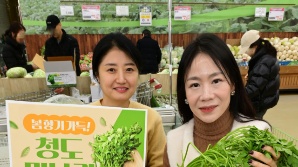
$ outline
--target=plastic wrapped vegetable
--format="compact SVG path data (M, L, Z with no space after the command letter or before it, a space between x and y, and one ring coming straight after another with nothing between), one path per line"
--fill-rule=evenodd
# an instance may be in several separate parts
M76 98L70 96L64 95L57 95L55 96L54 96L44 101L44 103L50 103L65 104L76 104L83 105L84 103L80 100Z
M10 68L6 73L7 77L10 78L22 78L27 75L27 72L25 68L19 67L13 67L15 68Z

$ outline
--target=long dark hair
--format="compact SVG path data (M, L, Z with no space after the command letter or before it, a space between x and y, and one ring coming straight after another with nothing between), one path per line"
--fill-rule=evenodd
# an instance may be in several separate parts
M97 78L98 74L98 68L104 57L113 47L116 47L126 53L133 61L136 65L136 66L140 73L140 69L141 59L140 53L136 47L132 42L130 39L129 39L124 35L120 33L110 33L102 38L98 43L95 48L93 52L92 68L93 72L94 78Z
M250 48L257 46L255 54L256 53L257 53L262 49L264 48L268 54L276 58L277 54L277 51L273 45L267 40L265 40L261 38L258 39L258 40L250 45Z
M23 30L26 31L26 29L21 23L17 22L13 22L10 26L9 29L6 30L4 36L6 37L4 38L9 37L10 37L14 39L16 39L16 37L19 31ZM12 32L14 35L15 36L12 36Z
M189 120L193 118L193 114L189 106L190 105L185 104L186 95L185 86L185 78L195 57L200 53L204 53L210 56L216 65L230 82L229 85L234 85L235 89L235 95L231 96L230 107L230 111L233 115L236 120L240 122L244 122L244 120L240 117L255 118L255 111L246 93L240 72L239 68L231 52L225 43L225 42L215 35L207 33L198 36L191 44L187 46L182 56L179 66L178 70L177 83L177 95L179 112L182 118L184 123L188 122Z

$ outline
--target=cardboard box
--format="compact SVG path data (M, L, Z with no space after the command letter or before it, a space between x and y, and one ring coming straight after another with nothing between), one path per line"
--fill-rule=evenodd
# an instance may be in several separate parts
M73 66L71 61L45 61L44 64L46 76L47 84L48 87L72 87L76 86L76 74L74 70L73 71Z
M38 67L42 70L45 71L44 64L45 61L42 56L41 56L37 54L36 54L33 59L32 62Z

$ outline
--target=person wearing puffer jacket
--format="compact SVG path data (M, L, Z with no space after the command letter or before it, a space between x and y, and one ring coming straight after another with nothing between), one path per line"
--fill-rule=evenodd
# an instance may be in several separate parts
M258 118L263 118L263 117L268 109L274 107L278 103L279 99L279 95L280 77L279 73L280 67L277 58L277 51L268 40L264 40L260 35L259 31L255 30L250 30L243 35L241 39L241 46L239 54L245 53L251 57L248 65L248 69L247 82L245 86L248 95L252 102L256 112Z
M6 31L4 35L5 41L5 45L4 45L2 53L4 62L8 70L15 67L21 67L25 69L28 73L32 72L36 69L38 69L38 67L34 64L28 64L27 61L26 51L25 40L25 35L26 29L21 23L17 22L13 22L10 26Z

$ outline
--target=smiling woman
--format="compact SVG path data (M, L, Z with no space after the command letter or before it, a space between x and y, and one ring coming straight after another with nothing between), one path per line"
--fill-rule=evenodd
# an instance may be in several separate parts
M238 66L232 54L227 46L220 38L213 34L202 34L186 48L182 56L178 71L177 82L177 93L179 113L182 117L184 125L167 133L167 144L164 155L164 167L188 164L202 153L206 151L209 145L214 145L231 131L246 126L255 126L261 130L270 129L270 125L265 121L255 119L255 112L246 94ZM276 163L273 159L279 159L271 147L261 147L270 153L273 158L268 158L263 154L258 151L247 150L248 162L244 162L246 167L248 165L255 166L261 166L267 163L267 166L276 167ZM188 148L187 145L192 142L200 152L200 153L193 147ZM184 156L185 151L188 150L188 154Z
M151 167L158 167L162 166L163 160L163 152L165 144L165 135L160 115L156 111L149 107L130 100L137 88L140 65L140 54L132 42L124 35L120 33L111 33L102 38L94 49L92 64L93 74L94 76L100 84L103 94L103 98L90 105L129 108L146 109L147 111L147 119L146 159L146 166ZM126 121L130 121L128 117Z
M129 56L128 56L121 50L114 46L106 55L102 60L101 64L98 69L98 74L97 79L101 86L103 93L105 96L102 101L102 105L108 106L125 107L127 108L129 105L129 100L132 96L136 90L138 79L138 69L136 65Z

